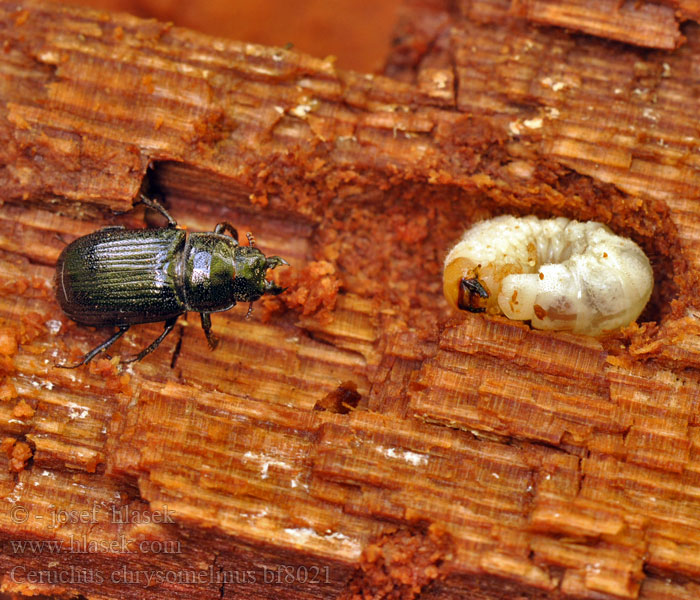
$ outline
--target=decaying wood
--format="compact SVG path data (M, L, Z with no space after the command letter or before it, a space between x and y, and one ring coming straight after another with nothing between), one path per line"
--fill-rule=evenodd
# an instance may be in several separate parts
M685 44L672 53L615 45L553 28L539 29L516 15L493 22L504 2L450 8L440 2L412 3L385 77L336 71L332 63L283 50L219 40L151 21L36 3L0 4L0 165L0 317L2 468L0 511L2 591L102 598L337 598L587 598L592 600L694 598L700 593L699 399L700 335L697 276L700 259L697 97L698 26L688 25ZM278 273L288 292L263 304L245 321L245 307L213 316L220 347L212 354L194 318L181 328L181 352L173 367L177 335L142 362L125 369L118 358L146 345L162 328L156 324L134 328L109 358L70 372L53 366L94 346L107 335L66 321L52 295L53 264L66 241L107 224L142 225L143 211L127 212L146 177L169 200L171 212L190 230L209 230L222 219L254 232L260 248L287 258L294 268ZM536 330L499 318L451 314L441 294L441 259L468 222L503 211L601 220L640 243L653 261L657 290L639 325L599 340ZM62 546L21 546L27 542L62 542Z
M535 23L564 27L568 29L644 47L673 50L686 41L680 30L683 22L687 20L698 20L700 4L695 0L677 2L672 0L656 2L652 1L614 0L459 0L462 13L480 21L489 20L502 22L516 17L523 18Z
M681 44L682 38L673 7L647 2L642 2L611 0L568 0L564 2L558 2L554 0L521 0L516 2L513 11L534 22L565 27L598 36L638 45L671 50Z

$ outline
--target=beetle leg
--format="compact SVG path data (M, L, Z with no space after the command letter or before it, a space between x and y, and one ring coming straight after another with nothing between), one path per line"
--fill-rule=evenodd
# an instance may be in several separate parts
M96 231L101 232L103 232L109 230L118 230L125 229L125 226L121 225L114 225L110 226L106 226Z
M214 350L218 344L219 341L217 337L211 333L211 320L210 313L200 312L202 327L206 336L209 345L212 350Z
M238 232L230 223L226 222L222 222L217 224L215 228L214 233L218 234L222 234L227 231L229 232L236 242L238 242Z
M95 356L112 345L128 330L130 326L120 326L118 331L108 339L83 356L79 362L73 365L60 364L54 366L61 368L76 368L91 361Z
M160 203L156 200L145 195L146 194L141 193L138 200L146 206L159 212L168 220L168 226L173 228L177 226L176 222L173 218Z
M171 369L174 369L178 359L181 349L183 337L183 331L184 329L182 325L180 325L179 330L179 335L171 360L171 366L170 364Z
M122 360L125 363L138 362L156 349L164 339L173 329L177 320L177 316L165 321L164 330L156 340L134 357Z

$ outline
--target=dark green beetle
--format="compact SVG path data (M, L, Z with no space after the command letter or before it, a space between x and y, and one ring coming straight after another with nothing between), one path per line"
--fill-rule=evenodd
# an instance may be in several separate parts
M277 256L267 257L255 247L253 237L248 233L250 246L239 246L237 230L227 222L219 223L213 232L187 234L158 202L142 195L140 201L163 214L168 220L168 227L155 229L128 230L121 226L108 227L77 239L65 247L58 260L56 270L56 293L59 303L66 314L78 323L95 326L117 326L119 331L85 355L77 364L63 367L74 368L86 363L121 337L132 325L151 322L164 321L164 331L154 342L126 362L138 361L157 348L174 327L178 316L188 311L200 312L202 325L210 347L215 348L217 341L211 332L210 313L228 310L238 302L252 303L265 294L278 295L285 290L266 278L267 270L289 263Z

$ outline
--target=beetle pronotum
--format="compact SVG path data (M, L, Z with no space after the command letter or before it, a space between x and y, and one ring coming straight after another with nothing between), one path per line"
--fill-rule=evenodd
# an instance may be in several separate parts
M543 220L532 216L518 217L506 215L480 222L471 227L446 257L443 277L444 295L454 307L469 311L502 314L511 319L529 320L534 328L570 331L590 335L628 325L639 316L650 297L653 285L653 272L648 259L640 247L631 240L616 235L605 225L595 222L580 222L561 217Z

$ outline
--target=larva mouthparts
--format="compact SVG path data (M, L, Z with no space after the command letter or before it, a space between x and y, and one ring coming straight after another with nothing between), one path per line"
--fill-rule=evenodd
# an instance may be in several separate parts
M511 319L527 321L536 329L565 330L588 335L594 335L628 325L638 317L650 298L653 285L653 272L648 259L640 247L632 240L615 235L607 226L597 222L581 222L565 218L539 219L533 216L521 217L506 215L477 223L467 231L446 257L443 278L444 294L452 306L470 311L502 314Z

